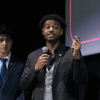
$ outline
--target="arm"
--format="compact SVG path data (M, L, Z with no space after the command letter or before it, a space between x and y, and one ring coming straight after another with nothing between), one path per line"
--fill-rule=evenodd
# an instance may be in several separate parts
M20 80L20 83L19 84L21 89L25 91L32 90L33 87L33 90L37 82L37 78L38 74L43 68L44 66L48 64L49 60L49 55L47 54L42 54L44 55L40 55L40 58L39 56L38 61L35 57L35 61L33 62L37 61L37 63L36 64L34 63L34 65L29 62L32 62L31 59L32 61L32 57L30 60L28 56L28 59L26 63L26 66Z
M73 73L73 80L77 83L75 84L81 85L86 84L86 83L88 80L88 73L83 59L81 55L80 59L73 59L73 65L72 63Z
M16 99L20 100L19 99L24 100L24 91L21 90L19 86L19 84L17 90L15 97L15 100L18 100ZM18 78L20 78L24 70L25 66L25 62L20 61L22 62L18 64L20 65L18 65L20 69L20 77Z
M75 35L76 41L74 39L71 47L72 50L73 48L73 57L74 57L72 65L73 69L73 80L79 85L86 83L88 79L88 75L84 61L80 52L81 50L81 46L80 39L76 36Z
M36 78L35 75L35 67L32 67L30 63L30 59L28 57L28 60L26 62L25 68L23 73L20 79L20 80L19 84L21 89L25 91L29 90L30 88L34 86Z

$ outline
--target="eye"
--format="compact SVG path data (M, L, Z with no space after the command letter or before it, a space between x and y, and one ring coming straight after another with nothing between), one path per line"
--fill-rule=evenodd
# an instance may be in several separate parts
M47 29L51 28L49 27L51 26L47 26Z
M58 27L54 27L57 29L58 29Z
M58 26L55 26L54 29L58 29Z
M48 29L51 27L48 25L46 25L45 28Z
M12 39L7 39L7 42L10 42L11 40Z
M46 27L49 29L51 27Z
M3 42L3 39L0 39L0 42Z

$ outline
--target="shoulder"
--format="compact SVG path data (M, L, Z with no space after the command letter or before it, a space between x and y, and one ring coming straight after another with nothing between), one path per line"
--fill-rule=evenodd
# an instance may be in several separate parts
M25 67L25 61L13 54L11 54L10 62L10 66L12 62L12 67L15 69L13 70L14 76L17 72L19 76L21 75Z
M67 46L65 46L65 49L66 53L72 54L72 50L71 47Z
M29 52L28 58L36 57L39 53L41 53L42 48L40 48L36 50L30 53Z
M65 46L65 44L61 42L60 45L61 51L67 51L71 49L71 47L67 46Z
M68 46L65 46L66 51L67 50L72 48Z
M26 62L22 59L16 56L12 53L11 54L11 59L9 59L13 62L16 62L22 65L26 64L24 63Z

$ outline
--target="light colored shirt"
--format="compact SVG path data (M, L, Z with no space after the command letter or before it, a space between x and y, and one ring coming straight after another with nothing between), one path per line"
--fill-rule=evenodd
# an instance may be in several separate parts
M6 69L8 69L9 61L10 63L11 51L7 57L6 56L7 61L6 62ZM2 64L1 59L0 60L0 73L1 71ZM0 56L0 58L3 58L3 57ZM4 59L5 59L5 58L4 58Z
M52 67L49 71L47 67L46 68L45 81L44 93L43 100L53 100L52 89L53 73L54 67L54 65L55 65L54 63Z

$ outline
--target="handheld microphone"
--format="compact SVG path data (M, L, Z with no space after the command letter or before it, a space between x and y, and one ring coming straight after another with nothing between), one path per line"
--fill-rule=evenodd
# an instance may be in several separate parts
M48 51L48 49L45 45L42 49L43 54L46 54ZM44 70L44 75L46 72L46 64L43 68Z
M48 49L45 45L42 49L43 54L46 54L48 51Z

